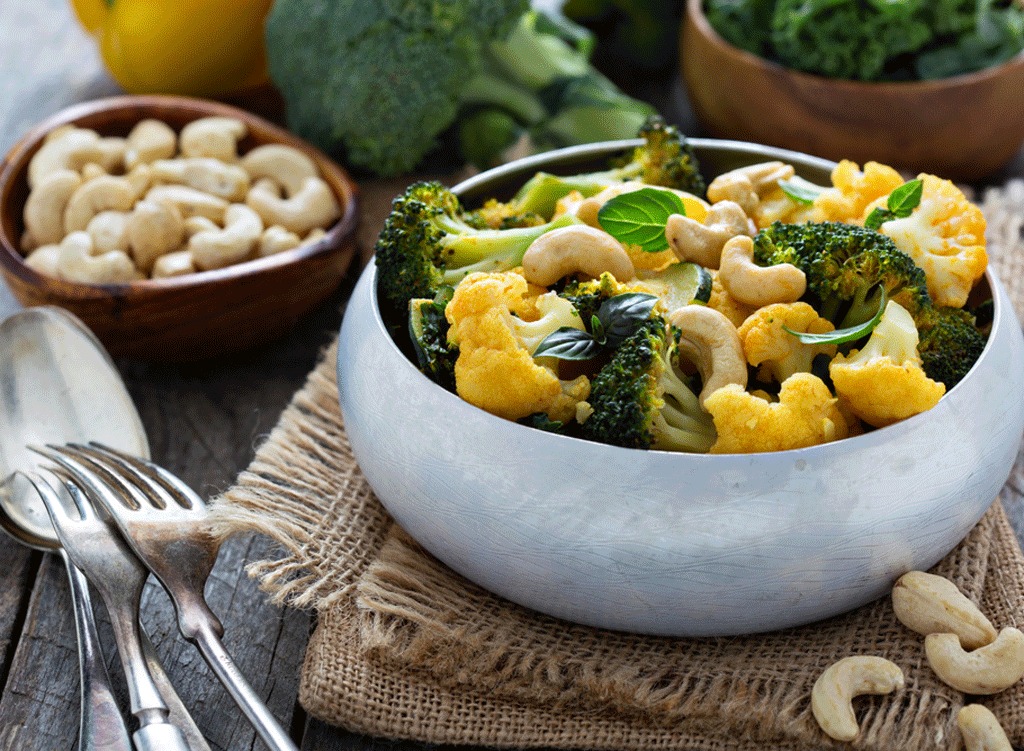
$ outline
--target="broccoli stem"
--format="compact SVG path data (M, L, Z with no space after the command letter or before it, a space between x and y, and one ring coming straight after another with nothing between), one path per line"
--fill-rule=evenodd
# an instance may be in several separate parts
M859 325L873 318L879 307L881 296L881 291L878 285L867 285L858 289L851 301L850 306L842 321L837 328L845 328Z
M454 227L441 241L443 259L447 267L443 275L445 285L455 283L474 271L500 271L512 268L520 264L525 253L534 240L549 231L579 223L574 216L564 215L553 221L539 226L501 230L476 230L468 227L460 233ZM455 220L448 222L440 221L439 225L446 229L459 223Z
M508 111L520 124L533 125L540 122L547 117L547 111L538 97L532 91L489 70L477 74L469 80L461 91L461 101L463 105L499 108Z

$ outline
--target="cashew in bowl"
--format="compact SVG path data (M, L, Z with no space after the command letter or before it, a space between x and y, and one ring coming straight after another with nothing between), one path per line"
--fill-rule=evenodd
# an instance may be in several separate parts
M99 254L113 250L128 251L130 244L128 229L130 214L116 211L104 211L95 215L87 226L86 230L93 239L95 253Z
M302 236L316 227L326 227L335 221L341 213L333 192L326 182L317 177L312 177L305 180L300 190L288 198L282 198L277 185L273 181L261 179L251 188L245 201L261 218L266 225L279 225Z
M202 270L221 268L246 259L252 254L263 230L263 224L258 214L245 204L233 204L226 211L224 228L216 231L206 231L195 234L189 239L188 249L192 254L196 267Z
M66 234L85 229L94 216L102 211L109 210L125 212L131 210L134 199L134 192L131 185L125 178L105 175L87 181L76 190L69 200L64 213L63 227Z
M893 608L898 620L913 631L926 636L933 633L952 633L957 635L962 646L966 649L976 649L992 642L998 634L991 623L971 601L948 579L921 571L912 571L905 574L894 584L891 596Z
M1005 732L994 714L987 708L978 704L970 704L961 708L957 716L957 723L964 741L966 751L1013 751L1012 746Z
M806 277L803 271L791 264L786 263L765 267L758 266L753 259L753 241L749 236L742 235L733 238L725 244L721 255L719 279L731 296L744 304L761 307L776 303L789 303L798 301L806 290Z
M55 277L59 277L59 262L61 249L59 244L48 244L34 249L27 257L25 261L26 266L42 274Z
M34 243L42 245L59 243L65 235L64 228L64 215L68 202L82 184L82 177L75 171L61 168L53 171L41 178L38 184L30 193L25 205L23 215L25 226Z
M57 170L66 170L79 171L88 163L101 163L104 157L104 150L100 145L100 137L95 131L73 127L46 141L32 158L28 168L28 184L31 189L35 189L46 176Z
M276 225L268 228L262 233L257 251L258 257L265 257L296 248L304 242L299 236L282 227Z
M153 178L164 182L182 184L232 202L243 200L249 188L250 182L248 173L240 167L209 157L192 157L187 158L156 160L151 166Z
M795 173L794 167L779 161L773 161L749 166L730 171L719 176L708 186L707 193L709 200L715 203L725 200L732 201L740 205L748 216L753 215L760 203L761 197L777 185L779 180L787 180L793 177Z
M318 170L314 162L304 153L293 147L277 144L269 144L254 148L242 157L241 165L254 181L263 178L271 179L283 186L286 197L292 197L302 189L306 179L319 176Z
M161 202L148 200L138 202L131 214L128 228L130 241L131 253L138 267L144 271L150 271L158 258L181 247L185 237L184 221L180 212L174 204L168 201Z
M235 118L214 116L198 119L184 126L180 134L179 144L182 157L211 157L227 163L238 161L237 144L247 133L247 126Z
M586 225L574 225L549 231L541 235L530 245L523 257L523 275L528 282L547 287L569 274L580 273L596 278L608 271L617 281L626 281L636 277L633 264L624 248L615 238L603 231Z
M158 258L153 266L152 275L153 279L172 277L195 273L197 269L191 252L187 250L182 250L169 253Z
M125 283L139 278L138 272L126 252L116 250L93 256L94 247L91 236L86 231L77 231L70 234L62 241L57 261L57 276L68 281L91 283Z
M186 186L178 185L158 185L151 188L145 195L146 200L157 202L168 201L176 206L184 218L200 216L215 222L221 222L229 205L225 200Z
M134 126L126 139L125 166L130 171L143 164L148 164L161 159L168 159L174 156L177 148L177 135L166 123L153 119L147 119L141 121Z
M678 258L682 261L696 262L707 268L718 269L725 244L735 236L750 234L749 221L741 206L731 201L722 201L712 205L703 224L689 217L677 214L670 216L666 225L666 238Z
M852 704L853 698L865 694L888 694L904 685L904 677L899 667L890 661L877 656L851 656L840 660L827 668L817 680L812 690L812 712L820 727L831 738L842 741L853 741L859 733L859 728Z
M679 346L680 353L691 361L700 373L703 385L699 398L702 406L710 395L723 386L735 384L745 388L747 384L748 372L741 341L736 328L726 316L718 311L702 305L687 305L673 311L667 318L668 322L682 331Z
M1013 627L1007 627L1002 630L990 644L967 653L961 646L958 635L950 633L932 633L925 638L925 650L927 659L934 672L946 684L967 694L978 695L990 695L1005 690L1019 681L1024 675L1024 633Z

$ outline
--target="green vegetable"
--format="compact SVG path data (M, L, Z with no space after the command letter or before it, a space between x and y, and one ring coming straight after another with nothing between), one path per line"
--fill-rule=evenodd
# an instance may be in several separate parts
M698 264L690 262L682 262L671 265L663 271L652 276L666 284L668 288L667 294L663 296L667 310L671 311L692 303L707 304L710 300L714 280L708 270ZM642 278L648 278L645 274Z
M669 247L665 232L668 219L674 214L686 215L684 203L676 194L654 188L645 188L613 197L602 206L598 214L598 222L604 230L624 244L639 246L644 252L659 252Z
M789 180L779 180L778 185L787 196L800 203L807 205L811 205L827 188L817 185L798 176L795 176Z
M967 311L958 308L934 307L925 310L915 318L920 335L918 350L922 360L922 366L929 378L944 384L948 390L960 382L980 356L985 346L987 337L977 328L974 316Z
M567 360L588 360L597 356L605 349L616 349L650 318L658 297L641 293L625 293L608 298L602 302L597 312L590 317L590 331L583 331L570 327L562 327L545 338L533 352L534 357L544 356Z
M447 337L450 326L445 316L445 307L450 300L453 292L452 287L443 287L433 299L413 299L409 301L409 332L421 371L444 388L454 392L455 388L454 366L459 352L458 347L448 343Z
M705 10L708 20L716 31L731 44L759 56L768 56L771 50L771 20L776 0L707 0Z
M919 206L923 192L923 180L915 179L906 183L893 191L887 199L887 209L875 208L863 223L865 228L875 230L879 229L884 223L893 219L909 217L915 208Z
M820 334L793 331L786 326L782 326L786 332L796 337L801 343L810 345L821 344L838 344L856 341L870 334L882 318L888 300L886 291L883 285L880 289L878 310L872 318L861 324Z

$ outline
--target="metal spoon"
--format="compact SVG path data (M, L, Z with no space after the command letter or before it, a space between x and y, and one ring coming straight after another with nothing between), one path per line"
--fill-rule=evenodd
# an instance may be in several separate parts
M109 441L122 450L148 458L148 442L142 422L117 370L100 343L78 319L58 308L38 307L18 312L0 323L0 527L17 540L36 549L59 554L67 564L81 660L81 701L80 751L123 751L131 748L125 723L112 693L100 650L87 582L81 571L71 564L58 539L41 499L27 480L13 472L37 470L45 460L25 447L30 444L90 440ZM142 632L142 652L161 696L169 708L171 722L182 731L192 751L210 751L207 744L169 680L146 633Z

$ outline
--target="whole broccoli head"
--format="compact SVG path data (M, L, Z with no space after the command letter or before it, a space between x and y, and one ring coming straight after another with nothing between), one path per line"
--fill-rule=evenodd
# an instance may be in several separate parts
M986 344L986 336L980 332L976 326L974 316L962 309L945 307L929 307L918 314L916 321L920 336L918 348L924 371L932 380L943 383L948 391L964 377L980 356Z
M711 418L700 406L697 397L677 372L673 364L677 349L677 335L656 316L641 327L616 350L610 362L604 366L592 382L589 403L594 411L583 424L583 436L588 439L617 446L695 452L707 452L714 443L716 436Z

